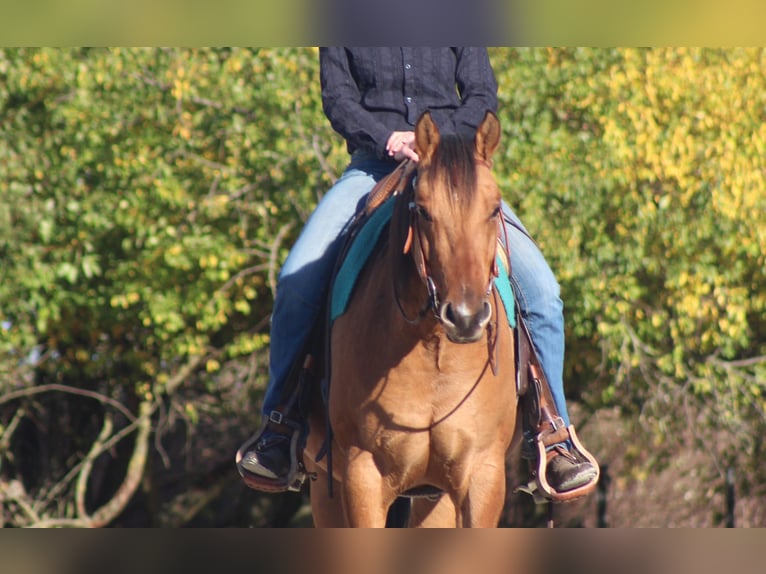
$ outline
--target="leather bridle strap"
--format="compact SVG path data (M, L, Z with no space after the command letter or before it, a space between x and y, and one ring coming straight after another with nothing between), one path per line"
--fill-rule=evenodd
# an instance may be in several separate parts
M408 208L410 221L407 238L403 250L403 254L409 253L413 246L413 234L417 235L417 251L420 256L418 261L413 251L413 256L418 274L428 290L428 298L425 304L414 318L408 317L402 306L400 298L394 281L394 298L401 315L408 324L416 324L420 322L430 309L438 319L438 297L434 281L428 274L426 269L425 256L422 247L422 241L417 209L417 207L414 201L408 201Z

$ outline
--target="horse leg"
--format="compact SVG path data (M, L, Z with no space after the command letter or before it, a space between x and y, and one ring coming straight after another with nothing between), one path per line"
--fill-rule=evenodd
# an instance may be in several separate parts
M454 528L457 522L457 518L455 506L451 498L447 494L443 494L435 499L428 497L420 497L412 499L412 507L410 517L410 527L425 528Z
M340 493L340 483L336 480L332 480L333 496L329 497L328 484L328 476L326 472L320 468L309 469L316 473L317 479L310 484L310 498L312 514L315 527L320 528L336 528L346 526L345 516L343 510Z
M505 500L505 470L503 458L499 456L499 462L489 462L479 465L472 473L468 493L461 506L461 519L463 527L495 528L498 524Z
M388 490L384 486L383 479L376 465L372 454L368 451L356 448L350 448L348 454L342 485L343 503L348 526L365 528L376 527L385 527L388 508L395 498L395 493L387 492L388 496L384 498L384 492Z

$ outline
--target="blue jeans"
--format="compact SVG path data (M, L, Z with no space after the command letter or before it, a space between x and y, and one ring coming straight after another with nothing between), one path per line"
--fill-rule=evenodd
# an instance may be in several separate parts
M502 207L505 218L512 225L506 225L510 247L511 271L510 281L539 359L541 366L548 381L556 407L566 426L570 424L565 398L563 383L563 372L565 345L564 328L563 303L560 297L560 287L553 273L540 250L527 234L526 229L511 208L503 201Z
M379 159L366 154L355 153L344 173L321 200L307 222L283 266L279 276L275 303L271 319L270 376L262 410L265 417L278 408L283 397L284 385L294 362L303 348L325 300L328 283L350 222L355 214L364 207L366 197L376 183L396 166L391 161ZM569 424L563 386L564 334L563 304L558 283L539 249L517 226L523 227L519 219L507 204L503 202L504 215L515 224L507 226L511 250L512 284L558 409L565 423Z
M364 207L366 198L376 183L397 165L392 161L379 159L365 153L355 153L343 174L323 197L308 220L285 262L279 275L273 312L271 317L270 348L270 371L269 382L261 412L266 416L278 407L283 397L283 388L293 364L305 345L309 334L317 319L326 298L330 276L352 219L356 213Z

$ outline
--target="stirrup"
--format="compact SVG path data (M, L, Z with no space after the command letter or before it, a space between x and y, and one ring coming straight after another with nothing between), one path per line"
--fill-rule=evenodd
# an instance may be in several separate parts
M537 505L549 502L564 502L571 501L591 493L596 487L600 477L600 468L594 456L582 446L576 434L573 424L564 429L568 434L572 446L570 453L580 462L590 462L596 470L596 475L591 481L577 488L563 492L558 492L548 483L546 475L547 467L547 459L546 446L542 438L538 435L534 440L537 450L533 458L536 462L536 467L531 470L531 478L528 482L517 487L513 492L523 492L531 495Z
M302 451L299 457L299 443L302 432L300 424L287 420L279 411L272 411L268 418L264 419L260 427L237 451L235 458L236 467L243 480L248 487L262 492L275 493L290 491L296 492L300 491L309 473L308 474L302 461ZM290 468L286 477L282 479L272 479L255 474L242 467L241 462L247 452L259 441L269 422L286 425L292 429L290 444Z

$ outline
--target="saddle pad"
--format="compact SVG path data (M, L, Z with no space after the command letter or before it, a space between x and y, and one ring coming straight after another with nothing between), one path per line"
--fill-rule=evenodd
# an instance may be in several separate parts
M515 329L516 325L516 318L514 296L509 277L509 273L507 268L505 259L498 254L496 258L499 270L498 275L494 280L494 286L504 305L510 327ZM502 249L502 246L498 245L498 250Z
M331 296L331 322L345 312L358 276L378 241L382 231L389 222L393 211L395 197L390 197L372 213L354 240L334 280Z
M376 244L383 230L388 223L392 215L395 197L391 197L375 210L359 232L348 252L335 278L331 295L330 310L330 316L331 322L345 312L357 279ZM514 329L516 325L514 306L514 298L505 261L498 255L497 260L500 271L498 276L494 281L494 285L504 305L509 324Z

